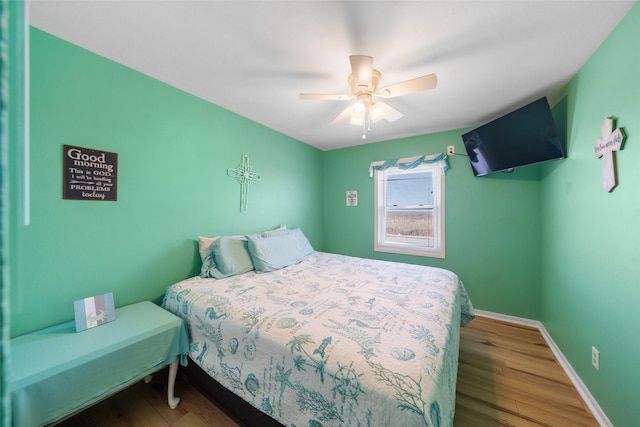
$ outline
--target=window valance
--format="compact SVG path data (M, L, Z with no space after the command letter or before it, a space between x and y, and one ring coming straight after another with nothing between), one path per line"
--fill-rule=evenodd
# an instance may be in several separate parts
M439 153L437 154L416 156L411 158L393 159L371 162L369 169L369 177L372 178L375 170L384 170L393 167L405 170L415 168L422 164L431 164L438 163L444 176L449 167L448 157L443 153Z

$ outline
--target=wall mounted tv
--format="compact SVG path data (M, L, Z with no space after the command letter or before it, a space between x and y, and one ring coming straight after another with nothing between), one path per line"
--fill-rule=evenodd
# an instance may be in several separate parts
M462 135L463 140L470 162L473 171L476 176L481 176L496 172L509 172L518 167L566 157L547 99L544 97Z

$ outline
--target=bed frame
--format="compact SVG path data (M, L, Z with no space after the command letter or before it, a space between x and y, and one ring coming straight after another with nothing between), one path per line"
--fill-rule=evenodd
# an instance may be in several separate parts
M180 372L187 380L191 384L204 394L210 400L222 409L239 424L250 427L256 426L269 427L286 427L250 404L226 388L221 385L200 368L190 357L186 367L180 366Z

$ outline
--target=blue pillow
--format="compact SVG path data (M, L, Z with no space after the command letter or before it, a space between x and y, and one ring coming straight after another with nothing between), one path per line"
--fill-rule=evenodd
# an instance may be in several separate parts
M290 229L282 228L277 228L279 229L270 230L257 233L248 234L244 236L246 239L255 238L265 238L270 236L286 234L289 234L291 230Z
M248 249L255 268L256 272L266 272L273 271L298 263L304 259L313 249L304 235L299 229L292 229L285 232L266 234L248 235Z
M315 251L306 237L303 233L301 229L297 228L288 230L290 234L294 235L298 248L303 255L303 256L307 256Z
M216 240L212 245L211 252L215 260L215 268L211 268L209 272L211 276L218 279L248 272L254 269L250 256L247 250L247 243L245 238L230 237L224 236Z

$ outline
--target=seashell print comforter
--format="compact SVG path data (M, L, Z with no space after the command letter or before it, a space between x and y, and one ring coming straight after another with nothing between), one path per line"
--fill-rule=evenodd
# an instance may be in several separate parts
M459 342L459 328L473 319L473 308L462 283L453 272L436 268L314 252L298 264L268 273L251 272L219 280L194 277L169 286L162 307L187 320L190 333L190 358L220 383L268 415L288 426L453 426Z

